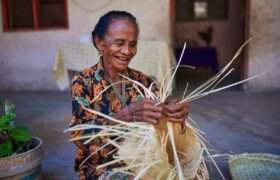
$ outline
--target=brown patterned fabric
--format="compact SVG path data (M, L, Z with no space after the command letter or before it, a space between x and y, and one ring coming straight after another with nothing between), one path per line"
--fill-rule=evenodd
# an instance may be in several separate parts
M88 123L92 123L100 125L104 125L109 124L109 120L103 119L82 109L80 104L76 100L77 97L83 98L89 102L111 83L104 78L104 69L101 61L94 66L85 70L73 78L71 87L72 103L72 118L70 123L70 127L79 124ZM107 142L107 137L102 137L94 140L87 145L83 145L81 140L82 148L77 146L77 149L75 163L75 169L81 180L88 179L96 179L108 170L113 168L123 166L120 162L105 168L96 170L96 166L113 160L113 156L117 150L111 145L107 146L87 160L82 166L81 163L87 157ZM120 100L112 88L110 88L98 98L90 104L90 108L97 110L103 113L111 115L118 112L123 108ZM138 71L128 68L126 72L127 76L142 83L147 87L152 83L152 79ZM129 81L125 86L126 97L127 95L125 106L142 98L139 93L132 85ZM94 130L76 131L71 134L72 138L91 133L98 133L99 129L92 129ZM129 175L127 177L121 179L129 179Z

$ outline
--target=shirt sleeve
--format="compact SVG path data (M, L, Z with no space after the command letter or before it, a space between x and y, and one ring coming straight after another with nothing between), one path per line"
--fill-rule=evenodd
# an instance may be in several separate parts
M82 124L93 120L97 118L95 114L89 112L83 109L81 104L78 102L77 98L83 99L85 101L90 102L91 99L89 95L88 89L89 89L88 84L85 84L84 79L81 75L78 75L74 77L71 85L71 89L72 109L72 118L69 125L71 127L78 124ZM92 104L89 106L93 106Z

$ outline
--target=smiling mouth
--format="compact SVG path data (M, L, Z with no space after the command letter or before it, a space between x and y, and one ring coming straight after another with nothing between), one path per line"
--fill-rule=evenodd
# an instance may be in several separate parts
M128 64L130 62L130 58L125 58L115 57L119 63L124 64Z

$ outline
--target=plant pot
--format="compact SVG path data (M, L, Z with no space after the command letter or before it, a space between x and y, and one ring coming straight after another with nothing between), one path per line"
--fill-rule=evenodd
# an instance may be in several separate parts
M43 157L42 145L42 141L41 139L37 137L33 137L32 140L31 144L32 148L26 152L10 156L2 158L0 158L0 179L7 180L40 180L41 178L41 164Z

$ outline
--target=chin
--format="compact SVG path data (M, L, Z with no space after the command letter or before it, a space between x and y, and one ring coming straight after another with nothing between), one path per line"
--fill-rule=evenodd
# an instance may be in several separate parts
M126 63L120 63L122 64L118 63L116 63L112 66L119 72L122 72L126 70L127 70L129 63L130 62Z
M116 67L115 68L118 72L122 72L126 70L127 70L128 66L128 65L123 66L125 65L119 65Z

